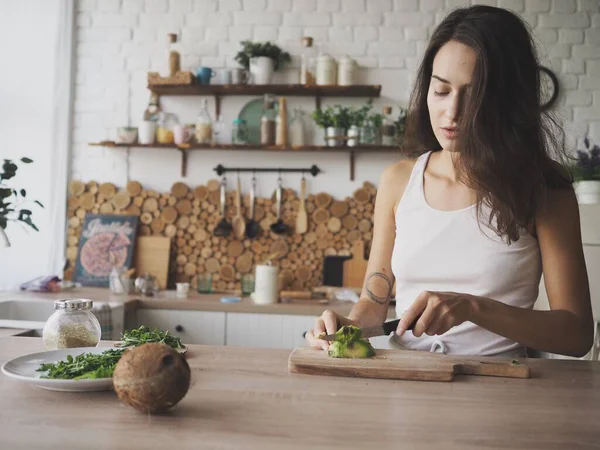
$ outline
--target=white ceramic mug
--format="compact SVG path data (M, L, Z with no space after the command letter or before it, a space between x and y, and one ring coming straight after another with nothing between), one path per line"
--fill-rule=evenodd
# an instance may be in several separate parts
M232 80L232 75L230 69L221 69L218 74L218 84L227 85L227 84L231 84Z
M156 130L156 122L152 121L141 121L138 128L138 140L140 144L145 145L153 144L155 140Z
M178 124L173 127L173 132L174 140L175 144L180 145L188 142L191 137L191 129L186 126Z

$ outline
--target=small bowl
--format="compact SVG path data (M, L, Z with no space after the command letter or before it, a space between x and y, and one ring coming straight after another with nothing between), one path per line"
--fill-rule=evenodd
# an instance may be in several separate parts
M116 142L122 144L131 144L136 142L137 140L138 131L137 127L117 127L117 135Z

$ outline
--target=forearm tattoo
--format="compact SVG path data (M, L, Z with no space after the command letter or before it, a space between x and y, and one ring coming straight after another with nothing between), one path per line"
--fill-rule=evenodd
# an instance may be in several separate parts
M365 282L365 289L367 294L370 299L382 305L387 303L390 298L393 284L390 278L382 272L371 272L368 276Z

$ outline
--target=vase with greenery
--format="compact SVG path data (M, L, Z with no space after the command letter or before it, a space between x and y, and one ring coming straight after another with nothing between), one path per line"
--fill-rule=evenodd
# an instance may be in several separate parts
M269 41L265 42L254 42L246 40L241 42L242 48L236 55L235 59L241 66L250 71L254 84L270 84L273 76L273 72L280 70L285 64L291 62L291 55Z
M348 107L340 105L335 105L322 109L317 109L312 113L312 117L316 124L325 131L325 137L326 145L331 147L338 146L344 146L346 142L346 134L349 127L350 129L352 114L352 109Z
M347 145L352 147L357 146L360 142L360 130L364 123L372 107L372 99L367 104L361 107L357 108L353 108L350 113L350 127L347 132L348 138Z
M379 113L373 113L367 115L363 122L360 132L360 143L366 145L379 145L381 140L380 134L380 130L383 123L383 114Z
M584 146L583 149L577 150L577 156L574 162L567 167L575 182L574 187L579 203L588 204L593 204L600 203L600 147L593 144L587 136L583 141Z
M0 172L0 246L11 246L4 231L10 222L25 224L34 230L39 231L31 218L32 212L28 205L31 203L35 203L41 207L43 207L42 203L36 200L32 201L27 199L27 193L25 189L18 189L11 186L11 182L7 183L7 181L13 179L16 175L18 168L17 164L13 160L5 159ZM24 157L20 161L26 164L33 162L31 159Z

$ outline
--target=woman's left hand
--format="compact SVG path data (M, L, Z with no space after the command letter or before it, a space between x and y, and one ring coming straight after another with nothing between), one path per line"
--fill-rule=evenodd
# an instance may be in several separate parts
M426 291L421 293L409 308L405 311L397 328L396 333L400 336L405 332L407 327L418 317L420 316L412 332L415 337L419 337L424 333L431 336L443 334L453 327L471 319L474 307L477 297L469 294L450 292L444 292Z

